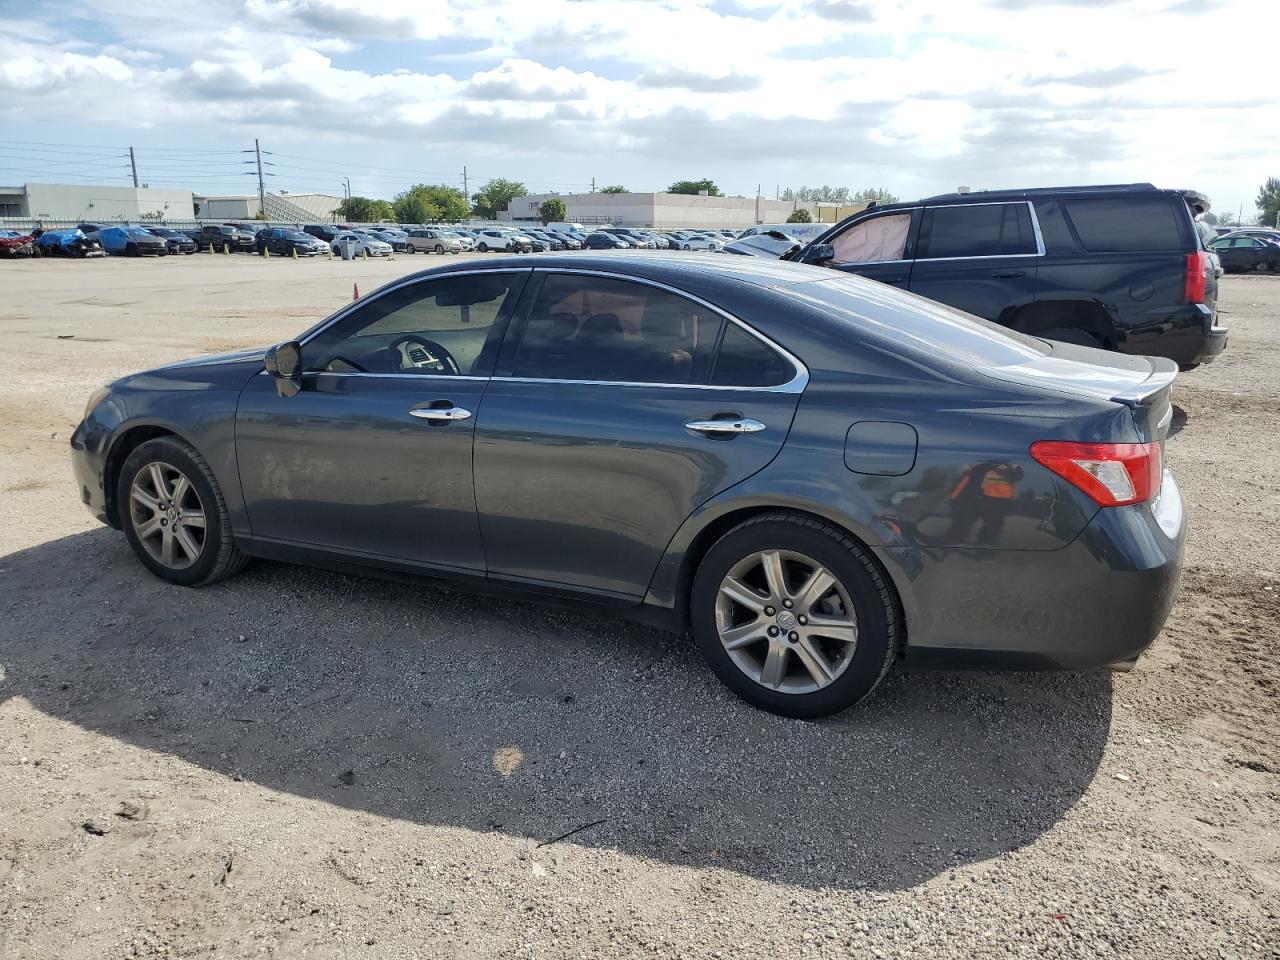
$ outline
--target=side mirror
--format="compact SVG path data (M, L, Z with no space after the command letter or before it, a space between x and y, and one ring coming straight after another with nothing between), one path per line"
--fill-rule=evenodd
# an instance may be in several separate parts
M832 244L828 243L822 243L820 244L813 244L804 251L802 259L805 263L818 264L824 263L834 259L834 248Z
M301 346L297 341L287 341L271 347L267 350L264 359L265 370L275 379L278 392L283 397L291 397L300 391L302 366Z

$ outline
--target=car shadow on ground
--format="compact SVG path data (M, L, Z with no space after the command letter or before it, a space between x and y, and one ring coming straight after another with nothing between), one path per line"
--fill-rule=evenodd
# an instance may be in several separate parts
M51 717L265 787L406 821L544 840L600 820L565 842L683 865L713 866L801 886L892 890L914 885L960 864L994 857L1032 842L1061 819L1095 777L1111 725L1110 675L938 674L895 669L872 701L831 721L806 723L764 715L733 698L704 668L689 640L587 613L259 562L238 578L200 591L167 586L142 570L118 533L103 529L68 537L0 558L0 702L20 696Z
M1182 431L1189 421L1189 417L1185 409L1177 404L1172 404L1171 419L1167 435L1171 437L1176 435Z

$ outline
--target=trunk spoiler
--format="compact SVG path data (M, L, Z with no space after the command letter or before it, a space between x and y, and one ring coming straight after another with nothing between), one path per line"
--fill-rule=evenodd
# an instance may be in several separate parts
M1142 382L1112 397L1113 401L1124 404L1133 408L1150 405L1156 399L1157 395L1171 386L1178 374L1178 366L1174 361L1163 357L1145 357L1152 367L1152 373Z

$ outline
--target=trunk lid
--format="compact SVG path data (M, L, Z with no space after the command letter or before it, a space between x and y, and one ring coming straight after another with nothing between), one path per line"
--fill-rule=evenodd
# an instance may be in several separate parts
M980 373L989 378L1097 400L1109 400L1130 407L1142 441L1165 442L1172 419L1172 385L1178 372L1177 364L1167 358L1125 355L1092 348L1051 341L1045 341L1050 350L1042 356L1018 364L981 368Z

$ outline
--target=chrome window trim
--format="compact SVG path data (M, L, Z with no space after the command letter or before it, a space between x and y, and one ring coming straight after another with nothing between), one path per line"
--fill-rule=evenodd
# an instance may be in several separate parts
M1033 201L1021 201L1008 200L1004 201L984 201L972 203L941 204L925 208L929 210L945 209L961 207L1025 204L1030 215L1037 249L1035 253L1011 254L999 254L951 257L917 257L914 262L943 262L1041 257L1045 256L1045 248L1034 206Z
M312 374L323 374L331 376L405 378L419 381L430 378L446 381L469 380L496 380L514 382L573 383L600 385L702 389L783 393L802 393L809 381L809 369L792 353L739 318L695 295L663 282L610 271L560 267L526 268L451 270L445 267L438 273L412 274L384 287L360 300L353 301L337 313L301 334L297 341L303 346L362 307L411 285L433 279L475 275L514 274L529 273L597 276L648 285L688 299L712 311L779 353L792 365L795 375L785 383L766 387L704 384L676 384L657 381L622 381L539 378L455 376L438 374L390 373L352 371L303 371Z
M809 369L792 353L739 318L694 294L660 281L602 270L584 268L534 267L535 274L548 275L552 274L594 276L651 286L691 301L711 311L783 356L793 366L794 376L785 383L769 386L716 385L707 383L685 384L650 381L580 380L559 378L492 377L496 381L542 383L574 383L599 385L768 392L775 393L802 393L809 380Z

